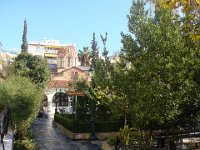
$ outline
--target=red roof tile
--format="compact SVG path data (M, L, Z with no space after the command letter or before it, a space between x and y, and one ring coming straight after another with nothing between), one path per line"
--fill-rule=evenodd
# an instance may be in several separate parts
M49 80L48 87L51 88L68 88L68 82L65 80L51 80L50 82Z

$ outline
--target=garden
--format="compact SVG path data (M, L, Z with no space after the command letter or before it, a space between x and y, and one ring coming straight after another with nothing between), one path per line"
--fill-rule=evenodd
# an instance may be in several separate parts
M122 47L117 55L114 63L110 61L108 54L109 52L106 47L107 37L107 32L105 37L100 34L104 49L100 58L95 33L91 42L91 52L89 56L90 68L92 71L91 81L79 80L74 88L85 92L85 97L78 97L76 112L76 116L73 114L61 114L55 113L53 120L74 133L101 132L116 132L116 135L106 139L108 145L120 149L154 149L159 148L172 149L200 149L199 141L194 143L193 141L185 142L185 139L189 139L199 137L200 105L200 65L199 4L195 0L183 2L179 0L173 1L145 1L139 0L133 1L128 18L128 33L121 33L121 38ZM10 120L10 127L16 130L14 149L21 150L25 149L32 150L37 149L29 129L42 105L45 90L50 74L46 60L38 56L33 56L27 52L26 31L23 35L22 53L17 56L7 70L8 71L5 79L1 81L0 88L0 114L7 105L11 109Z

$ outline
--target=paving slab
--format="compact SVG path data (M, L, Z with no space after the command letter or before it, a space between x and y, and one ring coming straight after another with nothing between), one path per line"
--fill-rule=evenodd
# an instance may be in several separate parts
M34 139L37 145L38 150L101 150L101 148L98 144L94 144L93 142L85 140L80 140L78 141L69 139L69 138L57 129L53 127L52 123L53 119L53 116L51 115L46 116L48 117L39 118L35 119L31 129L33 136Z

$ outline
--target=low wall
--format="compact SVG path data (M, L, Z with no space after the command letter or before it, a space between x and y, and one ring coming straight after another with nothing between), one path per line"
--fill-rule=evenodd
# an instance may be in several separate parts
M70 139L79 140L85 140L90 139L90 133L74 133L67 129L61 125L54 121L53 122L53 126L58 129L63 133L69 137ZM96 135L97 139L101 140L116 136L120 133L118 132L97 132Z

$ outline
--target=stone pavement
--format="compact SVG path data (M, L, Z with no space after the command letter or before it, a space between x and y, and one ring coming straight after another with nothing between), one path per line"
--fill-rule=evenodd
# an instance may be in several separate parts
M55 129L52 125L53 117L51 114L50 116L41 118L37 118L34 122L32 126L32 131L33 137L37 144L38 149L41 150L101 150L101 148L99 145L89 142L91 141L81 140L77 141L73 140L70 140L67 136L62 133L57 129Z

